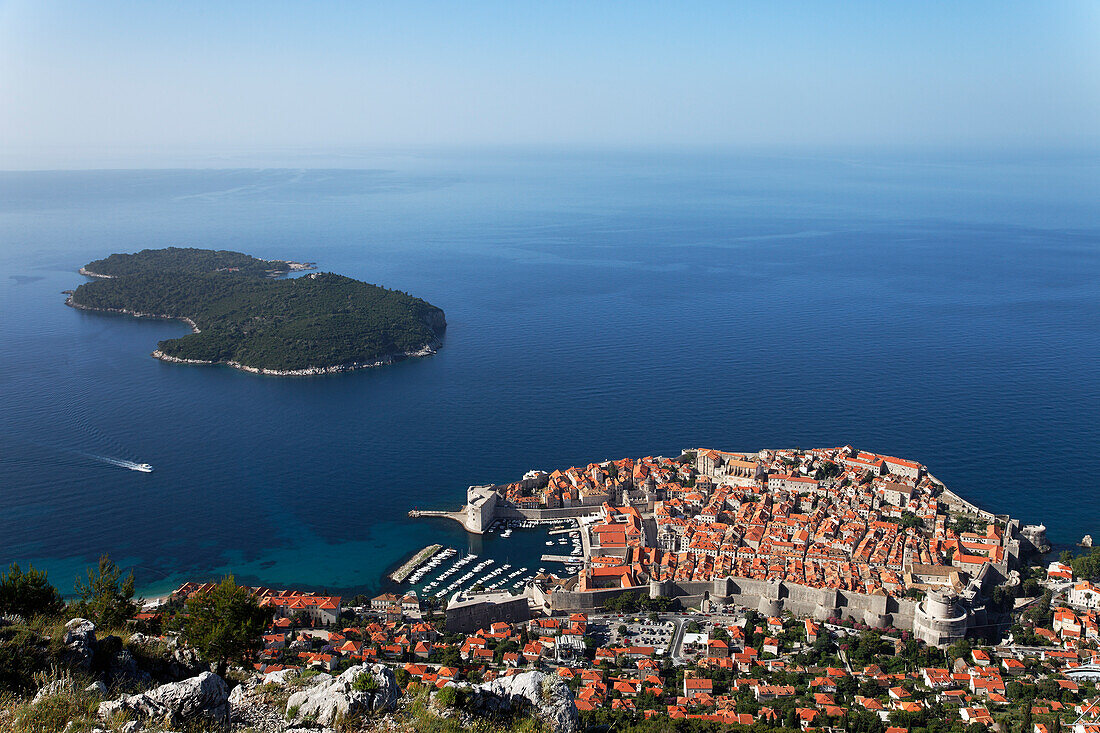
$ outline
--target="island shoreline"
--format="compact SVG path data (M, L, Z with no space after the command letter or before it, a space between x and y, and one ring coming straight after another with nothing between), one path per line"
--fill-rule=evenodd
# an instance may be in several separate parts
M357 370L390 365L409 358L423 357L435 355L442 344L441 338L436 338L415 350L387 354L372 362L353 362L325 367L308 367L292 370L276 370L253 366L234 361L219 361L190 359L168 355L157 349L149 354L154 358L167 363L213 366L224 365L241 371L264 376L292 377L299 376L318 376L349 372ZM202 333L196 323L189 317L139 312L128 309L110 308L97 308L77 303L73 300L73 293L69 290L65 303L68 307L89 312L112 313L134 317L167 320L178 320L187 324L194 334ZM114 277L90 273L81 268L81 273L91 277Z

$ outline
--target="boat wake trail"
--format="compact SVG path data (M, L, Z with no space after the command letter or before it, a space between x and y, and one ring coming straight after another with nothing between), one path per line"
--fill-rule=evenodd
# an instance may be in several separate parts
M144 472L152 472L153 468L149 463L139 463L122 459L118 459L91 453L81 453L81 455L87 458L118 467L130 470Z

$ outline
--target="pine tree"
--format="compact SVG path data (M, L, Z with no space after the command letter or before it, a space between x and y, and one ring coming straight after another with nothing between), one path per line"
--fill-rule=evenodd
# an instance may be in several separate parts
M1021 733L1031 733L1033 726L1033 721L1031 700L1025 699L1021 724Z

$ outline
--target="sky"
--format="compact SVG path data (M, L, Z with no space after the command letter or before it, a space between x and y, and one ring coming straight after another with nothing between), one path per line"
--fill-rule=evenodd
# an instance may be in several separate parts
M155 162L169 151L191 153L292 148L335 150L360 146L889 146L1096 147L1100 139L1100 4L1094 0L931 2L638 1L376 2L55 2L51 0L0 0L0 168L52 166L91 155Z

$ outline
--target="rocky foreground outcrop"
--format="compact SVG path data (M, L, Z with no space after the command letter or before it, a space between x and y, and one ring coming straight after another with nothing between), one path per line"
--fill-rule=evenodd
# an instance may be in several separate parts
M573 695L563 679L555 675L549 675L539 671L531 671L510 676L496 678L490 682L470 687L468 691L468 708L473 712L493 715L503 713L515 714L520 713L533 715L556 733L575 733L579 728L579 716Z
M88 619L74 618L67 623L61 640L65 648L61 659L67 667L87 673L113 688L140 689L157 682L179 681L195 676L209 668L194 650L181 645L173 638L166 643L134 633L127 644L143 657L141 665L119 636L109 635L98 639L96 625Z
M189 724L195 722L211 722L226 727L229 723L229 690L224 680L214 673L205 672L197 676L183 681L165 684L147 692L101 703L97 712L99 718L106 721L117 713L122 713L154 723L161 723L172 726Z
M392 670L382 664L363 664L348 669L335 678L325 675L308 688L296 692L289 697L286 710L286 718L291 724L309 721L322 725L331 725L343 718L360 714L386 712L394 708L401 693Z
M70 659L77 667L86 670L91 668L97 646L96 627L92 621L81 618L73 618L66 624L62 642L67 648Z
M89 717L80 718L80 729L103 733L108 729L136 733L148 731L211 729L257 733L332 733L332 728L351 729L397 733L413 730L416 716L424 714L459 719L464 726L489 717L505 724L513 717L531 716L553 733L578 733L579 717L571 690L561 678L538 671L524 672L477 685L447 683L460 694L419 691L404 698L391 668L381 664L361 664L336 675L287 669L265 675L250 675L233 689L176 636L158 639L135 633L125 641L115 635L97 637L95 623L76 617L66 625L59 654L62 667L73 670L40 685L31 705L49 704L49 698L69 696L85 702L90 698L103 700ZM8 729L0 718L0 729Z

